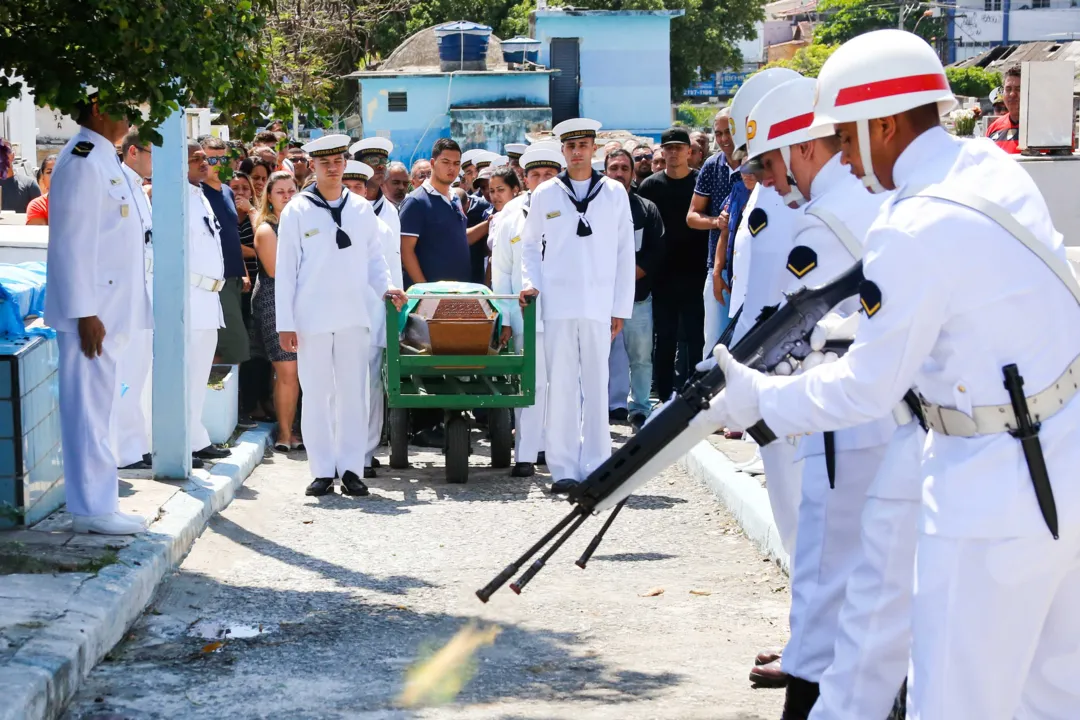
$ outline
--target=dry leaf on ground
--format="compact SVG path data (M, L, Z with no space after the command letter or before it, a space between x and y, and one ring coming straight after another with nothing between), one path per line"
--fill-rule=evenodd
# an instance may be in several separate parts
M639 596L642 597L655 597L664 594L664 588L660 587L656 587Z
M211 653L215 652L223 647L224 643L220 641L214 641L204 645L201 649L201 653Z
M690 590L690 594L700 596L709 596L713 593L708 590Z

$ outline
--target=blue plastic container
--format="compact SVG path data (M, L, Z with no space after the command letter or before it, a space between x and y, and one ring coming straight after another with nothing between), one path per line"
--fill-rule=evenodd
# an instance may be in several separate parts
M438 42L440 63L444 71L475 69L486 69L486 58L492 29L488 26L470 22L454 22L435 28L435 34Z
M541 43L531 38L523 37L519 36L502 42L502 52L504 62L508 63L521 64L526 62L537 63Z

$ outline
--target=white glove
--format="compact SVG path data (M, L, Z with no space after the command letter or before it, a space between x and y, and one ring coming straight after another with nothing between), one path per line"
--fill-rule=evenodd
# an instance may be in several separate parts
M690 427L696 428L703 427L710 434L722 428L736 429L736 424L728 412L725 397L726 390L722 390L719 394L710 401L709 408L699 413L690 420Z
M724 346L718 346L714 352L719 366L724 373L726 380L723 403L723 410L730 421L729 426L733 425L743 428L749 428L762 419L759 407L759 389L767 376L736 361Z
M708 372L717 366L717 361L713 355L711 355L695 365L695 370L698 372Z
M860 313L853 313L847 317L835 312L829 312L815 326L810 335L809 344L813 350L818 351L822 349L828 340L846 340L854 338L858 325Z
M824 354L818 351L814 351L807 355L803 360L801 364L801 372L806 372L819 365L824 361Z

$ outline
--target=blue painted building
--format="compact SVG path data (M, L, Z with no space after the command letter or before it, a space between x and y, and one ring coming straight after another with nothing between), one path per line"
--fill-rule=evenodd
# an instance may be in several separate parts
M551 81L551 108L554 122L581 115L600 121L606 129L625 129L637 135L657 136L672 123L670 72L670 22L684 14L682 10L636 11L605 11L546 8L530 13L530 35L541 43L539 63L560 72Z

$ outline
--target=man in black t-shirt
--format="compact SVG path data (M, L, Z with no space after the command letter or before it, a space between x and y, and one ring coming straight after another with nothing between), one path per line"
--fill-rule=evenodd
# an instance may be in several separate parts
M656 388L659 398L666 401L674 388L687 378L703 351L704 339L704 309L703 296L708 248L708 232L690 228L685 221L693 199L698 172L689 167L691 145L689 134L685 128L673 127L661 134L666 168L641 181L638 193L658 206L665 230L664 241L665 255L654 277L653 288L653 314L655 334L654 368ZM676 369L676 348L681 336L686 338L687 350Z

